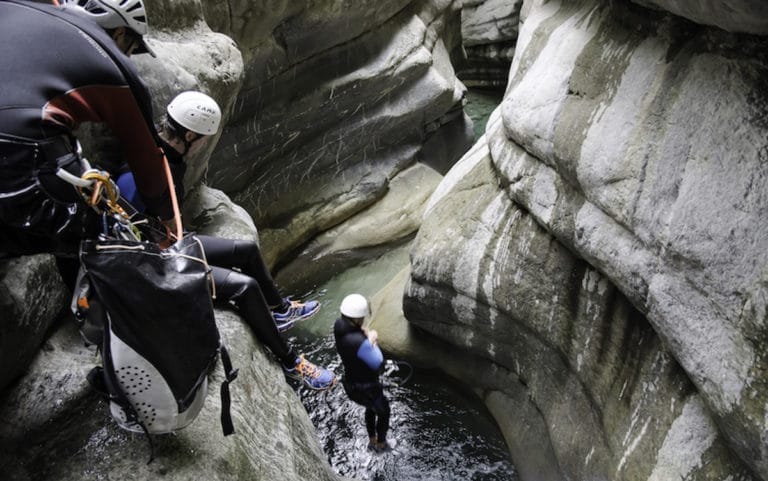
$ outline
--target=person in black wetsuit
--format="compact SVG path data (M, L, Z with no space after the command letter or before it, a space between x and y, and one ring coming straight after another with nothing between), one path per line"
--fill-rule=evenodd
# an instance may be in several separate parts
M340 308L341 315L334 323L334 336L337 350L344 366L343 386L349 398L356 403L365 407L365 423L370 442L369 448L380 452L390 450L391 446L387 441L387 433L389 428L390 410L389 403L383 392L383 387L379 379L379 375L384 365L383 355L377 344L377 334L375 330L366 330L362 326L364 320L370 313L367 300L361 294L350 294L343 299Z
M203 235L197 235L203 246L206 257L211 266L218 301L230 302L236 306L259 340L280 360L287 376L301 380L312 389L328 389L336 383L336 377L332 372L311 363L302 356L297 356L278 333L314 315L321 307L317 301L302 303L282 298L263 260L258 244L250 240L236 240ZM183 180L186 169L185 156L199 148L218 131L221 118L220 106L209 96L195 90L179 94L168 104L165 118L158 128L162 144L170 165L177 195L180 203L184 196ZM133 175L127 168L121 168L118 174L117 184L123 197L139 210L144 208L143 199L136 190Z
M78 176L83 171L73 132L83 122L105 123L120 141L121 150L135 176L137 186L146 202L148 213L165 221L173 218L170 194L163 175L162 152L153 122L150 94L128 58L129 54L149 51L141 35L148 29L142 0L62 0L62 7L20 0L0 0L0 57L4 60L0 73L0 251L5 255L48 253L75 257L81 238L95 235L97 218L74 187L56 176L59 168Z

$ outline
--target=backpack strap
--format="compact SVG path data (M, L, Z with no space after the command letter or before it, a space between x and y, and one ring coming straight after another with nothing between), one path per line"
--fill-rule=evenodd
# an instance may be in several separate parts
M234 428L231 416L231 400L229 384L236 379L239 371L238 369L233 369L232 363L226 347L222 344L220 347L220 355L226 379L222 382L220 391L221 397L221 421L224 437L234 433Z

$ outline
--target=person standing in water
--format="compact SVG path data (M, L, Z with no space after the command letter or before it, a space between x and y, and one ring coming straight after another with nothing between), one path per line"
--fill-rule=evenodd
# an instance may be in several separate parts
M389 429L390 407L379 378L380 373L384 366L384 357L377 343L377 331L363 328L364 319L370 314L369 304L365 297L359 294L350 294L344 298L340 306L340 316L334 324L334 334L336 346L344 366L345 373L343 381L344 390L352 401L365 407L365 424L369 439L369 448L379 452L389 451L392 447L387 441L387 433Z

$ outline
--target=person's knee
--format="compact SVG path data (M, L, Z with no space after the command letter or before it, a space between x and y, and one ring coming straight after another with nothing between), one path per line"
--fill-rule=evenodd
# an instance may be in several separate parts
M236 286L235 300L252 298L255 300L262 298L260 288L257 281L251 277L235 271L229 276L228 281Z
M238 257L250 259L262 256L258 245L255 241L247 240L235 240L234 250Z

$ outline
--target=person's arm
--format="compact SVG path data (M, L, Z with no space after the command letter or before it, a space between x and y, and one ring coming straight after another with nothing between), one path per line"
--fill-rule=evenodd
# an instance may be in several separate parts
M373 344L367 339L359 346L357 353L357 357L361 360L373 371L378 371L382 366L384 362L383 355L379 347Z
M67 125L72 128L86 121L105 123L119 139L125 159L134 175L136 186L147 206L149 212L163 219L171 219L173 215L167 181L162 161L163 151L157 146L155 134L148 125L131 91L128 86L93 85L72 90L51 100L44 109L46 121Z

